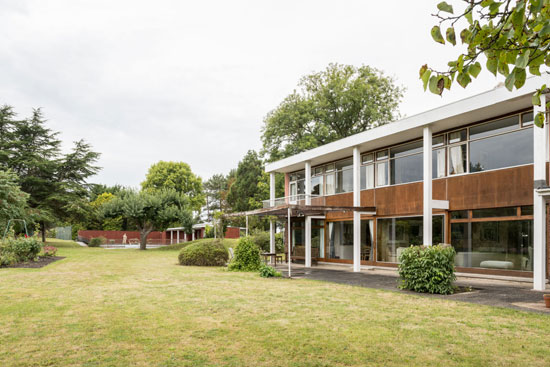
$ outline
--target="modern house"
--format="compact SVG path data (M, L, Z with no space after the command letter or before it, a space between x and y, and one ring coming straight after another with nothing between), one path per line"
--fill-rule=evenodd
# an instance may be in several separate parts
M550 85L550 77L528 79L522 89L511 92L501 87L336 141L269 164L265 168L271 175L271 195L262 208L245 214L252 215L277 215L285 218L290 225L286 237L296 258L303 257L306 266L311 266L312 261L350 264L356 272L364 266L396 267L402 250L410 245L448 243L456 249L456 268L458 272L527 277L533 278L534 289L544 290L548 274L547 238L548 226L546 198L550 193L548 182L549 140L547 123L542 129L533 125L534 115L545 108L532 105L532 93L543 84ZM285 198L274 198L274 173L285 173Z

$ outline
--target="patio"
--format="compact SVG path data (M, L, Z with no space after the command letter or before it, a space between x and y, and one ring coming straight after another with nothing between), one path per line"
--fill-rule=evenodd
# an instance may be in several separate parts
M447 296L412 292L398 288L399 277L396 269L387 269L373 268L368 270L364 268L359 272L354 272L350 266L328 265L322 264L308 269L301 264L292 264L292 277L295 278L316 280L376 289L381 289L427 297L432 297L450 300L500 307L550 314L550 309L545 308L542 296L544 292L532 291L532 280L528 278L523 279L511 278L491 279L461 275L458 275L455 284L462 289L472 288L472 291L463 291ZM277 266L278 270L282 272L284 276L288 276L287 264ZM547 284L547 294L550 290Z

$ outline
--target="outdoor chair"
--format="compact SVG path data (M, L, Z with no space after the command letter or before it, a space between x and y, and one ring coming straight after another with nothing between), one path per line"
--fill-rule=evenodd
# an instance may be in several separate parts
M233 248L228 248L229 256L229 261L230 263L233 258L234 256Z

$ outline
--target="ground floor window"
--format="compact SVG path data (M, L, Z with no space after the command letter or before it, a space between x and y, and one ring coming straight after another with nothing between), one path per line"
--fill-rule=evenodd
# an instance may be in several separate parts
M470 211L465 219L457 220L451 220L451 243L456 250L455 265L461 267L467 267L506 270L533 271L533 221L527 213L531 213L528 207L514 208L494 208L490 210L482 210ZM515 212L518 220L510 220L510 212ZM478 219L483 213L491 218L483 219ZM504 215L498 215L500 210Z
M404 249L412 245L423 245L423 217L419 216L417 217L382 218L377 220L377 261L399 263L399 257ZM432 217L433 223L432 243L436 244L444 242L444 215L436 215Z
M338 222L328 222L328 245L328 259L347 260L353 260L353 221L342 221ZM361 220L361 260L365 261L369 261L373 260L373 234L374 220Z
M312 258L323 258L325 251L324 246L325 242L324 235L324 220L320 219L311 219L312 228L311 229L311 238ZM292 221L292 231L291 235L292 243L292 252L293 256L301 257L305 257L305 219Z

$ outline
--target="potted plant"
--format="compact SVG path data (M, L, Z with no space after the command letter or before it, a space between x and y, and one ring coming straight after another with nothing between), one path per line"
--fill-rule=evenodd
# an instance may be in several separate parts
M550 308L550 294L544 294L543 296L545 303L546 308Z

